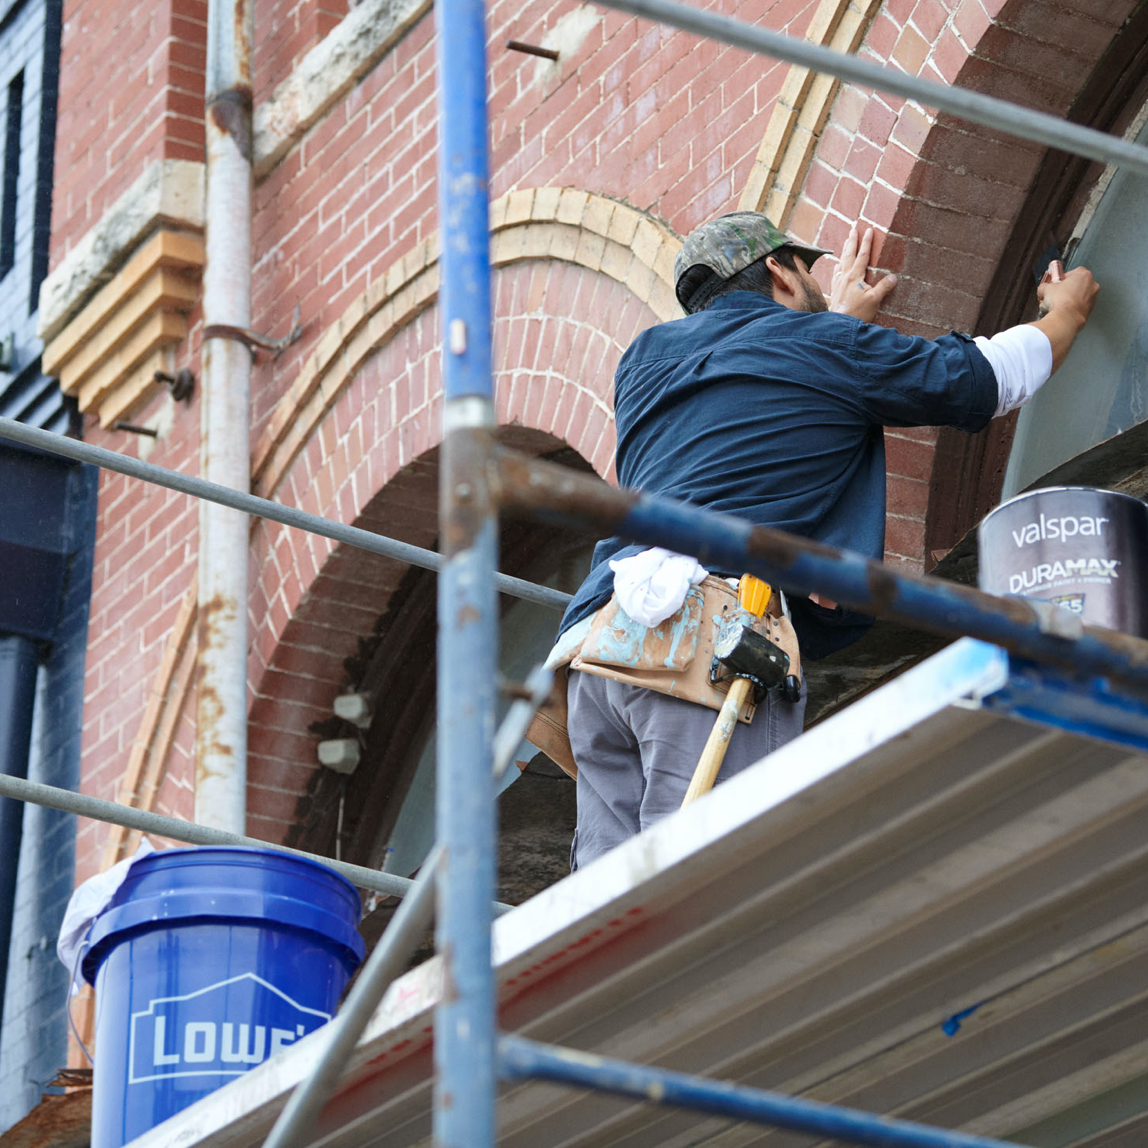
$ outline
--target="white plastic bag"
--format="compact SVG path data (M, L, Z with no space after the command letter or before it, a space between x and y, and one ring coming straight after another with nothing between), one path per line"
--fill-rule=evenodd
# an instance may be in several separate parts
M74 890L67 907L57 942L57 955L72 976L71 995L80 991L75 983L79 956L93 923L108 905L127 876L132 865L143 858L156 851L147 838L143 836L133 857L124 859L105 871L91 877Z

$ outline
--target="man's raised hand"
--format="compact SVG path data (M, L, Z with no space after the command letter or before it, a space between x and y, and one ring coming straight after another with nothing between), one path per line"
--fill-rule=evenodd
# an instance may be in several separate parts
M896 285L898 278L890 273L873 285L866 283L873 242L873 229L869 226L859 238L857 225L853 224L833 274L829 310L850 315L867 322L874 321L884 301Z

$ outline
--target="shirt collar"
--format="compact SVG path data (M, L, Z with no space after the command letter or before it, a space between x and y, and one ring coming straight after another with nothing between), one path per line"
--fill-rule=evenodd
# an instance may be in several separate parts
M722 309L767 311L784 309L782 305L770 298L754 291L734 291L719 296L711 302L707 310L712 311Z

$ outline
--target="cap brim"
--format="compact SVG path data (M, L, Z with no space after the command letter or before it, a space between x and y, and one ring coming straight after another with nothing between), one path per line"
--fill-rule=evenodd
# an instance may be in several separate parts
M813 263L819 258L824 255L831 255L835 254L831 250L812 247L808 247L795 244L788 244L787 246L803 259L807 267L812 267Z

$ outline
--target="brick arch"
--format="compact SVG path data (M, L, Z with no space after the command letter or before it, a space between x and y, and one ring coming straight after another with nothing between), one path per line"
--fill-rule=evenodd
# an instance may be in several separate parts
M320 458L338 456L341 466L348 467L348 447L341 437L349 411L363 409L362 367L381 347L422 339L414 353L426 370L427 348L437 346L437 332L426 333L423 317L433 306L438 287L437 248L430 239L417 245L369 288L326 333L277 410L252 454L254 492L283 499L282 484L303 457L317 471ZM491 204L492 262L496 269L541 262L574 269L567 290L585 290L588 309L614 290L612 305L623 325L636 322L634 329L680 313L672 289L672 264L680 241L664 224L629 206L576 189L546 188L513 192ZM301 555L279 539L256 561L251 619L255 637L248 678L271 690L277 673L285 673L283 715L270 714L268 730L276 732L263 789L284 794L271 819L282 832L281 816L301 780L311 772L288 769L287 754L301 752L299 709L341 680L341 654L332 658L301 640L297 656L286 649L274 667L266 634L282 634L301 592L331 553L317 537ZM179 623L170 635L117 799L133 807L150 808L168 776L168 764L179 733L188 742L195 645L196 593L194 584L184 593ZM499 411L509 421L530 422L544 393L557 419L585 418L591 459L607 474L612 448L605 445L606 410L581 386L556 394L549 378L540 393L513 382ZM440 412L420 408L404 417L397 447L373 443L367 472L356 469L354 490L383 480L395 458L409 458L432 443ZM338 485L340 501L320 500L341 521L351 521L360 503L336 472L327 472L315 489L293 490L294 506L326 488ZM570 324L560 332L581 354L603 349L586 343L588 324ZM104 855L105 867L126 855L135 838L116 831ZM543 313L519 314L498 303L495 312L530 328L548 319ZM426 390L426 375L403 362L402 387ZM614 287L577 288L579 270ZM309 664L312 682L296 680L301 663ZM357 428L359 459L369 426ZM252 706L267 700L258 691L248 696ZM570 313L568 293L555 314ZM338 432L330 415L341 403ZM390 413L379 411L377 426L385 425ZM262 623L265 616L277 619L272 629ZM605 350L592 365L606 361ZM253 539L266 527L254 526Z
M315 784L315 740L307 726L330 717L333 699L345 678L344 660L357 654L360 639L369 636L408 566L269 523L260 523L254 533L250 679L255 687L249 714L249 827L257 836L280 840L312 813L309 795ZM601 474L611 474L613 454L612 379L617 360L636 333L660 317L623 283L600 271L553 259L516 262L494 271L496 404L503 437L520 448L541 452L565 444L573 448ZM281 479L278 498L290 504L433 549L437 530L435 482L441 419L438 312L432 305L419 313L363 363Z
M1045 148L940 115L892 95L842 87L790 217L790 230L803 239L839 251L853 218L874 226L878 236L876 263L884 270L897 272L901 280L885 311L886 318L905 333L933 336L952 329L975 330L982 304L1026 200L1027 191L1046 154ZM887 1L871 23L860 53L926 78L971 88L1057 114L1067 114L1136 0L1064 6L1021 0L961 0L947 7L936 0ZM922 566L937 430L924 428L887 432L888 489L887 560Z
M548 258L572 263L608 277L625 286L663 320L681 315L672 286L672 265L681 240L664 224L645 213L599 195L571 188L517 189L491 204L491 265L496 268L531 259ZM365 359L435 300L438 289L438 235L419 243L361 294L329 329L276 409L253 452L252 477L256 492L271 497L287 471Z

